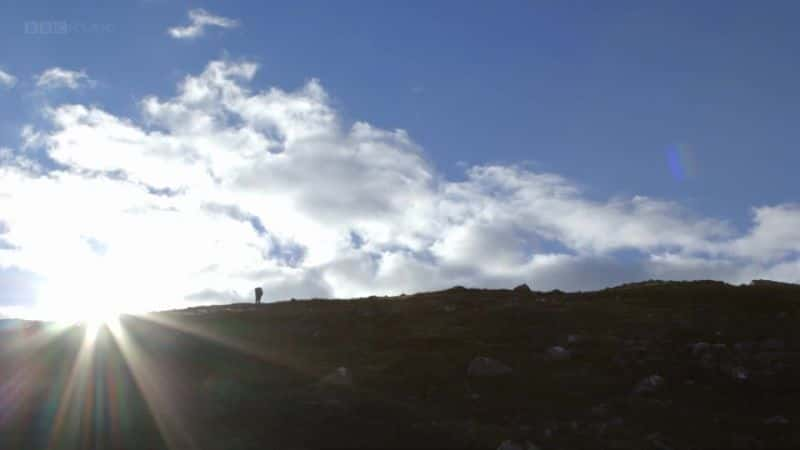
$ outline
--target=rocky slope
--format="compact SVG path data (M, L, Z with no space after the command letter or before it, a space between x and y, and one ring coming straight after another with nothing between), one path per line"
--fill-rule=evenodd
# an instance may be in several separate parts
M255 305L225 305L123 318L119 328L100 330L94 345L87 344L85 328L59 330L37 323L3 329L0 358L0 448L190 448L207 449L404 448L579 449L799 448L800 394L800 286L764 282L736 287L711 281L677 283L652 281L586 293L536 292L521 288L513 290L454 289L391 298L377 297L344 301L314 300Z

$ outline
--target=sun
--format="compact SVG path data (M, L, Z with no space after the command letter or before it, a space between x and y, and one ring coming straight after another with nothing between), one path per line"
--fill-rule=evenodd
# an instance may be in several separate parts
M91 327L99 327L110 322L116 321L125 310L125 302L119 296L115 295L115 291L119 290L118 284L108 278L102 279L86 279L73 273L49 278L40 291L40 300L37 306L37 315L41 318L63 323L84 323Z

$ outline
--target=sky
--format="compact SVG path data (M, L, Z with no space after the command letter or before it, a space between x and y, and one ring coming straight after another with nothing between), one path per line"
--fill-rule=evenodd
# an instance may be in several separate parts
M737 284L760 278L800 282L800 215L794 169L800 165L798 116L800 31L794 23L800 9L796 2L707 1L702 3L613 1L600 4L566 1L438 2L178 2L145 0L125 2L3 2L0 6L0 315L62 318L91 310L134 311L252 300L254 287L262 285L266 302L291 298L393 295L454 286L509 287L525 282L535 289L590 290L643 279L718 279Z

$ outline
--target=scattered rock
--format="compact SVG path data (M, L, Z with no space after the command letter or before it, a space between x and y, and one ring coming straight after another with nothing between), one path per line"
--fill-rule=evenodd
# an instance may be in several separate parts
M800 354L796 353L776 351L771 351L769 352L763 352L756 354L753 358L756 363L761 366L780 371L785 367L786 363L791 361L794 362L800 360Z
M671 450L671 448L663 442L663 437L661 433L655 432L657 433L652 433L648 435L645 439L654 447L659 450Z
M539 447L528 441L526 441L523 443L515 441L510 440L506 440L501 443L497 450L539 450Z
M739 366L735 366L730 369L729 372L730 375L735 381L742 382L746 381L749 377L749 372L746 368Z
M527 294L533 292L527 284L522 284L513 288L513 292L524 294Z
M741 353L749 353L753 351L755 347L755 343L751 341L745 341L743 342L739 342L735 343L733 347L736 352Z
M783 341L778 339L770 338L772 339L767 339L761 342L760 346L760 350L766 352L780 352L785 349L785 345Z
M698 342L690 345L691 352L693 356L698 357L707 352L711 349L711 345L706 342Z
M647 377L640 381L634 389L634 394L640 395L652 393L657 391L663 386L664 382L664 378L659 375L655 374Z
M595 406L591 408L590 413L592 416L599 417L603 417L609 414L609 410L608 406L604 404L600 404Z
M451 313L456 311L456 307L452 305L445 305L443 308L444 311L448 313Z
M475 358L469 363L468 370L468 375L477 377L505 375L511 373L512 369L504 364L496 360L486 357L480 356Z
M710 351L701 355L699 362L700 366L705 369L712 369L716 367L716 360L715 356Z
M352 386L353 383L351 371L345 367L338 367L335 371L328 375L322 378L321 382L322 384L344 386Z
M567 336L567 343L570 344L577 344L585 341L586 339L584 336L575 334L571 334Z
M625 423L624 419L618 416L614 416L605 424L609 427L620 427L624 425Z
M550 360L558 361L569 360L572 356L571 352L567 349L563 347L559 346L552 346L547 351L547 355Z
M787 419L783 416L777 415L779 416L775 416L768 418L764 420L764 424L771 425L785 425L789 423L789 420Z

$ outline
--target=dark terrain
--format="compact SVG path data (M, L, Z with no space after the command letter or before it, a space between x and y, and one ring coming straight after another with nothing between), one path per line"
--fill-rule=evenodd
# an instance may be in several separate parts
M85 337L85 326L59 330L47 324L10 322L0 331L0 449L158 449L457 448L583 449L800 448L800 406L800 286L765 282L736 287L713 281L692 282L645 282L588 293L534 292L525 289L505 290L454 289L391 298L377 297L345 301L318 300L215 306L121 318L122 340L110 328L101 329L93 346Z

